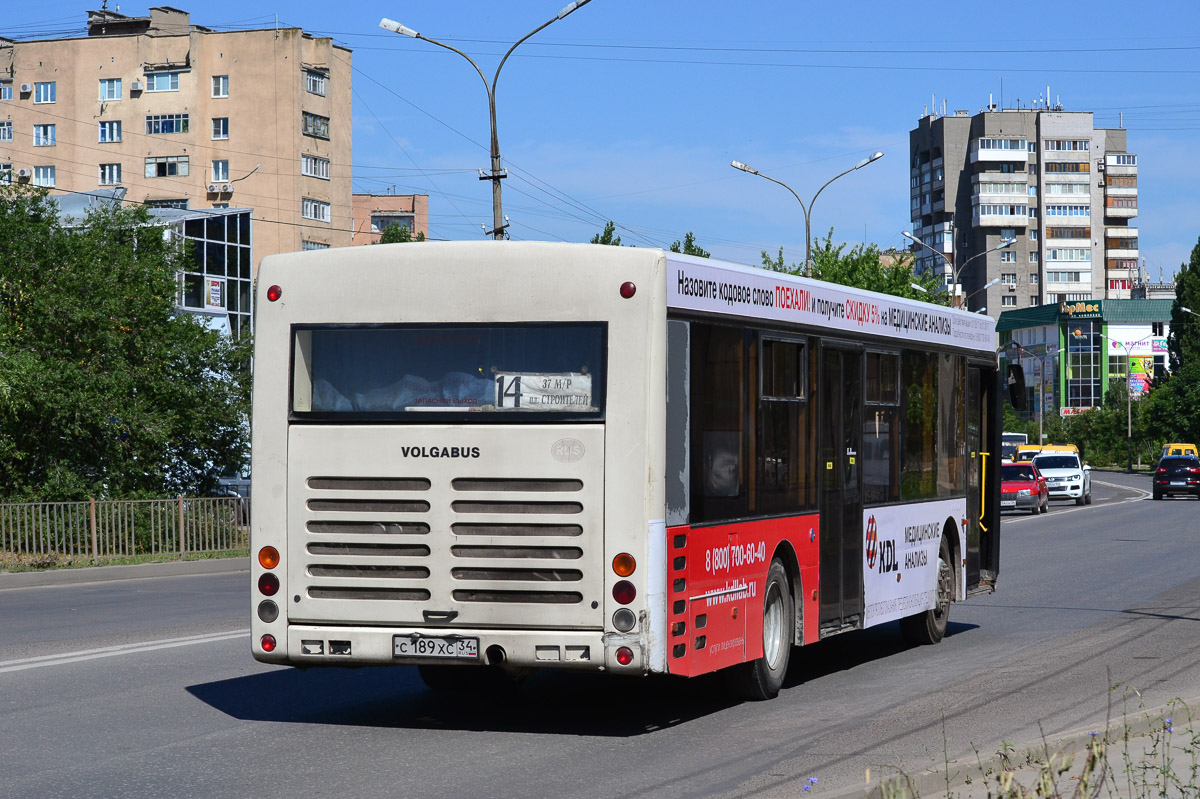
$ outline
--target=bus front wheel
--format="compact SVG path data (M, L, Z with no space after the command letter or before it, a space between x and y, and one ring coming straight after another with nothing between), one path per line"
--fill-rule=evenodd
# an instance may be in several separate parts
M731 668L729 672L730 686L734 693L742 698L756 701L774 698L782 687L789 663L795 622L795 607L789 579L783 563L776 558L771 564L764 587L763 624L762 628L763 644L763 657Z
M938 570L936 587L937 595L935 608L902 618L900 622L901 632L906 641L915 645L936 644L944 637L947 625L954 584L948 539L943 538L940 547L937 566Z

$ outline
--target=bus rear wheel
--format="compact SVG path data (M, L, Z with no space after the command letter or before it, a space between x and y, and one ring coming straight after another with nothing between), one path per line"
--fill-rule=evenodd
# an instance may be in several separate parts
M937 566L936 605L934 609L921 612L901 619L900 624L901 633L907 642L916 645L936 644L943 638L946 630L953 591L953 574L951 570L951 560L948 540L943 536L940 547Z
M764 587L763 614L763 657L731 668L728 673L730 688L738 697L756 701L774 698L779 693L788 669L795 625L795 606L789 578L781 560L775 559L771 564Z

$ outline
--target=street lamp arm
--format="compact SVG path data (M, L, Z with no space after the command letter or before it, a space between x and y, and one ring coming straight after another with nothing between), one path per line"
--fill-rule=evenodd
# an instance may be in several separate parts
M591 0L575 0L562 8L557 15L524 36L514 43L505 54L498 65L491 87L491 93L494 98L499 75L505 63L514 50L521 44L550 25L568 15L589 2Z
M947 263L952 265L952 262L949 256L918 238L910 233L906 232L902 234L905 238L916 243L942 257Z
M423 40L456 53L468 61L476 70L484 84L485 91L487 91L489 96L490 101L493 97L493 90L494 86L489 85L486 77L479 65L468 55L464 52L452 46L418 33L412 32L411 37Z
M809 214L808 207L795 191L791 187L784 183L767 175L757 172L753 172L758 176L781 186L790 192L800 204L807 220Z

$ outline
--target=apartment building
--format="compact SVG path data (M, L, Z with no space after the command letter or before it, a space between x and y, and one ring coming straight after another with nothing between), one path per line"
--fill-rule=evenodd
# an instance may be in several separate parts
M1138 229L1129 225L1137 213L1137 155L1128 151L1125 129L1095 129L1091 112L1065 112L1060 105L1012 109L992 105L978 112L926 113L910 133L910 204L914 254L918 269L939 273L969 310L984 309L992 317L1017 308L1104 298L1129 299L1138 277Z
M85 192L108 187L125 187L125 201L185 210L238 207L252 209L253 270L263 255L326 246L348 246L351 238L351 51L296 28L220 31L192 24L188 12L166 6L151 8L147 17L133 17L106 10L87 12L87 37L18 41L0 38L0 168L12 180L48 187L55 193ZM241 277L233 259L226 266L230 276Z
M352 197L353 203L353 227L352 246L378 243L384 230L392 224L408 230L415 237L420 234L428 238L428 195L354 193Z

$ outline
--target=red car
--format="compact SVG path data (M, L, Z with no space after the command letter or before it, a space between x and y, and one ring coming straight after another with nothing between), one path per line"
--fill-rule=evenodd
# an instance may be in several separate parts
M1028 510L1034 515L1045 512L1049 509L1049 494L1046 480L1032 463L1026 462L1002 463L1001 510Z

